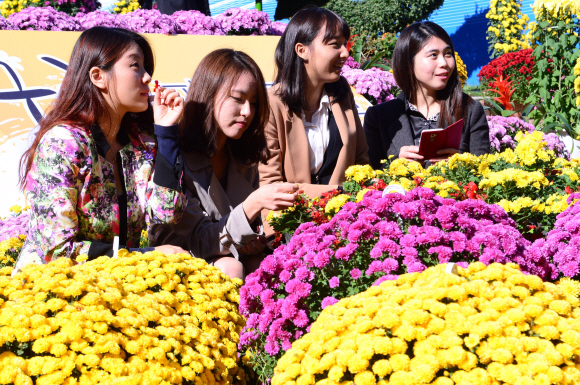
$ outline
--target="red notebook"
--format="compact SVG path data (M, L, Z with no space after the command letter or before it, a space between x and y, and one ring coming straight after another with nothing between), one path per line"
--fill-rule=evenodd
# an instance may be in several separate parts
M421 133L421 136L418 154L423 156L425 160L441 157L442 155L437 154L437 151L448 148L459 149L461 141L462 133L465 120L461 119L446 128L438 129L426 130Z

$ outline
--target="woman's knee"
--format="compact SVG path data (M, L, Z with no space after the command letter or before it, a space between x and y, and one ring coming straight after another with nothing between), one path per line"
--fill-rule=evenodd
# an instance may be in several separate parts
M241 262L232 257L223 257L216 260L213 264L214 266L219 268L223 273L227 275L231 278L235 278L244 279L244 267Z

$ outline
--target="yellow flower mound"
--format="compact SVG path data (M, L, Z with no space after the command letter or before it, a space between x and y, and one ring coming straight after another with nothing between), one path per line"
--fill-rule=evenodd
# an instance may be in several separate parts
M375 170L369 165L353 165L348 168L345 172L345 176L347 180L353 180L358 183L368 180L372 179L382 174L383 172L379 170Z
M350 200L350 196L346 194L341 194L339 195L334 197L330 199L325 207L325 212L326 214L339 212L338 211Z
M455 52L455 59L458 72L462 85L463 86L464 86L468 78L467 68L466 66L457 52Z
M96 260L76 265L70 259L62 258L45 265L30 265L10 279L11 267L0 269L0 384L7 384L114 384L227 384L244 381L245 374L237 365L237 346L240 331L245 322L238 312L240 280L233 282L216 268L186 254L164 255L160 252L132 253L122 250L118 258L101 257Z
M115 3L115 7L113 9L114 13L119 14L124 14L135 11L136 10L141 8L139 2L135 0L121 0Z
M580 357L580 300L550 283L545 283L537 276L522 274L514 263L506 265L474 263L466 269L458 268L458 275L445 273L446 265L438 265L423 272L403 275L394 281L388 281L325 308L311 327L311 331L295 342L277 364L271 385L295 384L300 385L316 384L395 385L428 384L446 385L513 384L522 385L545 384L580 384Z
M4 17L4 18L8 18L12 13L20 12L24 8L25 8L29 5L27 0L5 0L0 3L0 15Z

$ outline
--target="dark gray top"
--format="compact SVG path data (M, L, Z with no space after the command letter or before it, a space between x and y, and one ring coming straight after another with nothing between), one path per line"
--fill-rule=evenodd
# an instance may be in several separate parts
M413 138L415 146L419 146L420 141L421 137L421 133L426 130L434 129L438 128L439 113L431 117L427 118L414 106L407 101L409 100L405 100L406 104L406 109L405 113L407 116L411 125L413 132Z
M365 114L364 123L364 130L369 148L368 152L371 166L376 169L382 169L381 160L387 159L391 154L398 158L401 146L414 145L414 132L406 111L405 95L401 93L398 97L390 101L369 108ZM475 155L481 155L490 152L489 128L482 105L478 101L473 101L468 105L459 151L464 152L469 152ZM463 94L466 98L470 96Z

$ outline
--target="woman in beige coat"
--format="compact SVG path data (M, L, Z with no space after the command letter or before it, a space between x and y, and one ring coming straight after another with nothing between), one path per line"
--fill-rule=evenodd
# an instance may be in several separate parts
M340 187L345 180L344 173L349 166L357 164L368 164L367 145L363 129L359 119L352 92L346 80L339 75L348 55L346 44L350 36L350 29L342 18L330 10L315 7L299 11L290 21L276 48L277 75L275 85L269 90L270 116L266 132L269 154L267 162L259 166L261 186L283 181L299 184L299 188L312 198L322 193Z
M184 114L179 126L179 140L184 168L183 180L189 203L179 224L152 226L149 232L150 243L176 245L188 250L196 257L208 260L231 277L241 278L258 267L266 243L259 214L264 209L279 210L292 206L298 188L289 182L259 187L257 163L267 159L268 153L264 132L269 112L264 80L258 65L245 53L228 49L220 49L208 54L200 63L193 77L185 102Z

